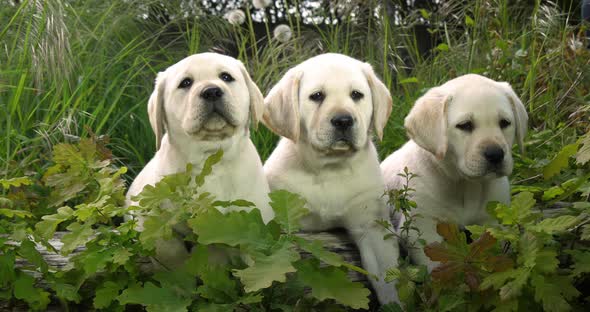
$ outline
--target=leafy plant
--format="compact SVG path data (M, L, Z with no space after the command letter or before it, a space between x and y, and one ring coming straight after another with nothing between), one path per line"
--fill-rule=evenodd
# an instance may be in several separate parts
M383 307L382 311L494 311L519 311L523 309L550 311L568 311L582 307L587 293L583 293L583 284L587 283L590 270L590 249L588 245L590 230L590 206L585 188L590 177L582 168L588 163L577 161L586 157L587 150L579 147L587 141L587 135L573 145L566 145L553 159L537 169L544 173L550 172L546 179L562 180L560 175L569 175L571 170L578 175L552 187L529 187L537 192L522 191L514 195L510 204L490 203L487 211L497 221L491 224L466 226L472 241L467 240L467 235L455 225L443 222L437 225L437 231L444 241L431 243L424 247L425 254L432 260L441 263L428 274L424 266L414 266L403 260L399 268L392 268L387 273L387 281L397 280L397 286L403 307L393 304ZM549 205L565 199L572 201L571 206L557 214L546 215L534 208L550 208ZM399 199L399 194L407 194L403 189L389 194L393 200L404 208L404 201Z
M128 305L142 305L149 311L171 310L175 311L196 310L202 311L237 310L297 310L304 306L322 308L341 306L367 309L369 291L362 284L348 280L347 269L366 273L362 269L346 263L341 256L324 249L319 242L312 242L297 236L299 218L308 213L303 199L284 190L270 193L270 203L276 214L275 219L267 224L263 223L259 210L245 200L222 202L200 189L222 155L219 151L208 158L197 175L190 164L186 171L167 176L153 186L146 186L142 192L133 198L138 205L124 207L124 185L121 175L126 168L116 169L91 139L82 139L79 144L60 144L55 147L52 159L53 163L39 181L26 177L0 181L9 192L2 198L0 252L1 300L23 300L31 309L42 310L56 297L65 308L73 304L90 305L97 309L119 310ZM155 252L158 241L176 238L194 245L192 253L180 267L162 267ZM50 194L47 207L58 207L53 214L37 215L23 202L22 208L15 199L23 187L45 187ZM49 266L37 249L39 244L45 246L48 252L70 257L70 264L62 268ZM60 238L61 244L49 243L59 227L69 232ZM146 270L148 257L155 261L159 270ZM40 288L31 272L37 273L48 285ZM118 223L112 219L133 213L134 218ZM143 230L137 231L137 217L143 218ZM219 212L231 206L247 210ZM309 257L301 258L300 251L310 253ZM25 266L16 266L21 259L27 261ZM181 236L177 228L188 228ZM227 255L219 262L219 253ZM311 293L305 295L305 288L311 288Z

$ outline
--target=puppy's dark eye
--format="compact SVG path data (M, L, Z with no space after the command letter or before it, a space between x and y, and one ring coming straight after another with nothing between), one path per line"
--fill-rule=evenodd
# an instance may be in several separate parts
M193 81L191 78L184 78L180 83L178 87L184 89L184 88L188 88L192 85Z
M231 75L225 72L222 72L219 77L220 77L220 79L226 82L231 82L235 80Z
M323 92L315 92L309 96L309 99L315 102L321 103L325 98L325 96Z
M505 119L501 119L499 123L501 129L504 129L510 126L511 124L511 122L509 120Z
M353 90L350 95L353 100L356 101L357 101L363 98L364 96L364 94L358 91L354 90Z
M456 129L457 128L461 130L467 132L472 132L474 128L474 126L472 122L470 121L465 121L456 125Z

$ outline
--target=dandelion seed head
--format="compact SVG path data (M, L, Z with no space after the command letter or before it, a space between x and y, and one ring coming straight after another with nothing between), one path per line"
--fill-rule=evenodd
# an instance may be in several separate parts
M280 42L286 42L290 40L292 36L292 31L291 29L288 25L282 24L276 27L273 32L274 38Z
M244 23L246 18L245 13L240 10L236 9L228 12L224 15L225 19L231 24L236 26Z
M263 9L270 6L271 5L273 1L271 0L254 0L252 1L254 8L259 9Z

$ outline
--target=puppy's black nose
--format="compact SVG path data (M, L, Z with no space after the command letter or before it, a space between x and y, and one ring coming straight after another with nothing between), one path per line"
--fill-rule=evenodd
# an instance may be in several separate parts
M215 86L211 87L208 87L202 90L201 94L200 92L200 97L208 101L214 101L222 97L223 95L223 91L218 87L213 87Z
M489 146L484 149L483 154L486 159L489 163L494 164L496 165L501 163L503 161L504 157L504 153L503 149L498 146Z
M339 115L335 116L331 119L331 123L336 129L341 130L346 130L353 126L354 122L353 117L347 114L342 114L344 115Z

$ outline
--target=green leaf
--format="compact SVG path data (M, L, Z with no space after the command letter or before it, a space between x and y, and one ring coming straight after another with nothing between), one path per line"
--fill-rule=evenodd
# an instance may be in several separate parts
M192 300L189 298L183 298L178 296L172 289L164 287L162 288L158 287L151 282L146 282L143 287L138 284L132 286L124 290L116 299L122 304L140 304L147 307L147 311L186 311Z
M75 259L78 265L82 267L87 275L91 275L104 270L107 265L112 259L113 255L111 250L103 248L93 246L82 253L78 255L77 254Z
M60 251L61 255L67 255L71 253L75 249L80 246L84 245L94 233L90 224L86 224L72 223L66 228L70 232L62 237L61 241L63 245Z
M410 77L402 79L398 82L401 84L416 83L420 82L419 81L417 77Z
M561 186L554 186L550 188L545 190L544 190L542 198L543 201L548 201L553 199L561 195L565 192Z
M581 236L580 236L582 240L590 241L590 224L587 224L582 227L582 231Z
M177 296L185 298L189 298L196 294L196 279L194 275L188 274L183 270L177 270L173 271L159 271L154 274L154 279L160 283L161 287L170 290L174 291Z
M129 259L129 258L134 255L126 249L124 248L120 248L122 249L117 249L113 254L112 259L115 264L124 265Z
M586 249L582 250L569 250L565 252L572 256L573 264L571 275L573 277L577 277L585 273L590 273L590 250Z
M541 250L537 252L537 256L535 262L535 270L546 273L550 273L554 272L557 268L559 263L558 256L557 252L555 250L545 248L545 249Z
M512 279L516 276L520 274L519 269L510 269L505 271L493 273L486 277L485 277L480 285L480 290L485 290L491 287L491 288L495 289L499 289L508 282L508 280Z
M562 170L569 166L569 159L577 153L578 149L578 144L571 144L563 147L560 152L556 155L554 159L549 162L543 169L543 175L545 180L547 180L558 174Z
M34 183L33 182L30 178L26 177L15 177L17 178L5 179L0 179L0 185L5 189L7 189L11 187L19 187L23 185L31 185Z
M204 284L197 288L197 293L202 297L217 302L232 302L236 300L238 296L236 280L231 278L229 269L217 263L209 263L209 250L207 246L199 244L195 246L189 258L185 263L182 269L193 276L198 275Z
M18 250L19 255L21 256L36 267L40 269L42 272L46 273L48 269L48 266L45 260L39 251L34 247L36 247L35 243L28 239L25 239L21 244Z
M543 220L535 225L530 226L526 229L538 232L543 232L552 235L558 233L563 232L571 228L580 222L580 221L577 217L569 215L564 215L553 218L548 218Z
M329 251L323 247L323 243L319 240L315 240L310 242L300 237L295 237L295 241L301 249L311 254L318 259L329 265L334 266L342 266L345 262L340 254Z
M168 240L172 238L173 234L172 227L179 223L181 211L178 209L171 209L160 212L162 213L157 216L148 216L144 218L143 229L139 237L139 239L145 249L152 250L155 248L156 243L159 239Z
M221 160L223 156L223 151L224 150L220 149L218 151L207 158L200 173L200 174L195 177L195 181L198 186L202 186L204 183L206 175L207 177L210 173L211 174L213 166L221 161ZM190 170L186 170L189 171L190 173Z
M469 16L467 15L465 15L465 24L468 26L474 26L475 24L474 20Z
M69 219L73 215L74 211L70 207L64 206L57 209L57 214L42 216L43 221L38 222L35 226L35 231L37 235L46 240L52 239L58 225L62 222Z
M4 288L10 283L15 280L16 276L15 266L14 268L16 258L14 252L9 250L0 254L0 288Z
M26 301L25 302L32 308L36 310L44 310L50 302L49 293L45 291L34 286L35 280L33 277L23 273L20 273L17 278L14 284L13 292L15 298Z
M253 264L247 268L242 270L234 270L234 276L240 278L246 292L251 292L270 287L274 281L282 282L286 282L286 274L292 272L296 271L292 264L295 261L299 260L300 256L294 249L294 245L288 241L283 241L282 245L270 255L264 256L256 257Z
M246 247L255 250L268 250L273 246L275 240L269 228L263 223L259 209L254 209L249 212L241 211L233 211L229 212L225 215L215 209L211 209L205 213L198 215L194 218L188 220L188 224L198 236L198 242L206 245L219 243L228 245L233 247L238 246Z
M101 287L97 288L93 303L94 307L98 309L108 308L114 299L115 300L119 294L119 292L126 286L122 283L118 283L111 281L105 281Z
M70 301L78 303L80 302L81 298L80 294L78 292L79 289L73 285L66 283L59 282L53 284L52 287L56 292L57 297L61 299L66 301Z
M31 212L23 210L19 210L7 209L2 208L1 210L0 208L0 215L3 215L7 217L7 218L11 218L15 216L22 218L29 217L29 218L33 217L33 214Z
M536 202L532 193L528 192L521 192L512 197L511 205L509 206L499 203L490 204L487 210L503 224L506 225L520 224L527 221L532 216L532 209Z
M284 190L277 190L269 193L269 197L271 200L270 205L273 209L275 213L275 220L288 235L299 230L300 228L299 222L301 218L309 213L309 210L305 208L306 202L302 197Z
M528 280L530 274L529 270L522 268L518 268L520 269L515 270L514 279L506 284L500 288L500 298L503 300L507 300L513 298L515 298L520 295L522 289L526 284Z
M562 276L545 277L539 274L536 274L531 277L531 284L535 289L535 300L538 302L542 302L544 311L559 312L572 310L566 299L572 298L578 296L579 292L571 285L573 282L566 277Z
M449 46L445 43L440 43L435 49L439 51L444 52L449 51Z
M456 308L465 305L465 301L461 295L457 294L443 294L438 300L438 307L437 311L444 312L452 311Z
M430 12L426 11L428 10L423 9L419 9L419 11L421 15L424 19L429 19L430 15Z
M305 260L294 263L297 270L297 276L303 283L311 288L312 292L312 296L320 300L333 299L338 302L356 309L367 309L369 301L368 297L371 292L360 283L352 282L348 279L346 272L341 269L334 267L330 267L320 268L318 260Z

